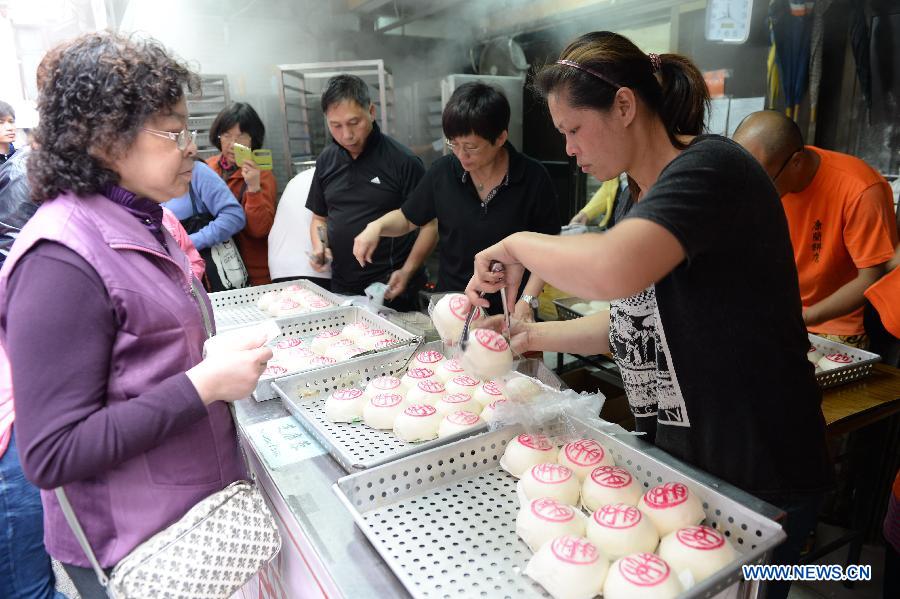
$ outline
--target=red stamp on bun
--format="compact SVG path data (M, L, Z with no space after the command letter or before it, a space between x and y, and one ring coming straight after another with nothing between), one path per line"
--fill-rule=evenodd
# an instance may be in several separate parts
M474 336L477 342L482 346L492 351L499 352L503 352L509 350L509 345L502 335L494 331L487 329L477 329Z
M418 405L412 405L406 408L403 412L407 415L415 417L427 417L432 416L436 414L436 410L433 406L427 405Z
M598 442L592 439L583 439L567 444L564 449L565 456L573 463L579 466L590 466L601 463L605 456L605 450Z
M518 442L524 446L533 449L541 451L549 451L555 448L554 447L548 438L542 435L534 435L522 434L517 437Z
M594 521L599 525L607 528L620 529L624 529L631 528L638 524L642 518L641 512L636 507L621 503L602 506L594 512L593 517Z
M470 426L475 424L479 421L479 417L477 414L467 411L457 411L447 416L448 421L454 424L466 426Z
M393 407L399 405L404 398L398 394L386 393L377 395L371 399L371 404L377 407Z
M663 582L669 577L670 569L667 563L653 553L638 553L621 559L619 563L619 571L626 580L634 585L645 587L654 586Z
M719 531L707 526L689 526L676 531L676 537L680 543L690 548L700 550L715 550L725 545L725 538Z
M531 504L531 510L534 515L540 519L551 522L558 523L564 523L573 520L575 516L575 510L570 506L563 504L552 498L547 497L534 500Z
M575 565L590 565L596 562L599 558L600 554L596 547L589 541L582 538L571 536L564 536L553 540L551 546L552 553L561 561Z
M687 501L689 490L684 484L670 482L653 487L646 492L644 496L644 501L649 507L657 509L664 509L674 507Z
M557 464L538 464L532 468L531 472L533 477L540 482L547 484L558 484L563 483L571 479L573 475L572 471L567 467Z
M633 480L632 475L626 470L622 468L614 466L600 466L591 471L591 479L598 485L609 488L622 488L628 486Z
M354 388L348 388L346 389L342 389L334 393L332 396L333 399L339 401L344 401L353 400L358 398L362 396L363 392L361 390Z

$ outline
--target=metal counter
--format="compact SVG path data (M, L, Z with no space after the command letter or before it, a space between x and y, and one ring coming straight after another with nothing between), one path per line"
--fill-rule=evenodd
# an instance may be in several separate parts
M353 518L332 490L332 485L347 473L295 422L298 432L321 453L314 456L273 468L266 461L267 452L262 437L253 426L287 417L293 420L280 401L258 402L248 399L234 403L239 433L245 442L249 460L262 488L274 507L282 532L295 528L300 535L288 533L281 553L298 553L303 565L293 568L282 558L282 573L269 572L266 581L260 582L259 597L271 598L310 597L409 597L408 593L354 523Z
M263 489L273 506L285 539L281 562L270 567L254 598L277 599L296 597L410 597L406 590L356 525L352 516L332 490L332 485L347 473L290 415L280 401L258 402L243 400L235 403L235 415L242 440L248 440L248 457ZM721 492L752 510L774 520L781 520L783 513L769 504L734 488L723 489L705 473L680 462L663 452L624 434L622 441L637 446L652 457L672 465L694 479ZM279 455L279 449L289 445L297 447L294 455ZM280 424L287 431L285 439L272 432Z

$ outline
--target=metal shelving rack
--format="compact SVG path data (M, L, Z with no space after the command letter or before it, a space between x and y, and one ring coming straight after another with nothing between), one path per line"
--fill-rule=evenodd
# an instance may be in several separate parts
M205 159L220 152L209 140L209 130L217 114L230 103L230 98L227 75L207 74L209 75L200 75L201 83L200 93L187 96L187 102L189 114L188 123L188 129L197 132L196 142L199 156Z
M383 132L393 134L391 125L395 119L394 109L395 105L393 75L385 68L383 59L372 60L306 63L277 65L279 72L279 96L284 126L284 159L289 172L293 175L308 167L308 163L324 148L330 137L319 104L322 90L330 77L340 74L351 74L360 77L375 91L373 102L376 106L376 117Z

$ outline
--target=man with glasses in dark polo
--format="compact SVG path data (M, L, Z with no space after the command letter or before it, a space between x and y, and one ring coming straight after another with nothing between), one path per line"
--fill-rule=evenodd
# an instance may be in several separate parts
M401 207L368 224L363 232L356 237L353 253L360 265L367 264L375 248L387 238L401 236L437 218L440 243L439 271L437 291L463 291L472 275L475 254L516 232L529 231L557 235L560 231L556 194L547 170L537 161L518 152L508 140L510 105L502 92L484 83L474 82L465 84L456 89L443 110L442 125L450 153L434 162L420 184ZM531 321L544 282L532 276L521 288L515 312L517 319ZM499 294L493 295L489 312L498 314L502 309Z
M799 277L804 320L810 332L850 345L866 349L869 344L863 322L866 289L883 276L885 263L893 256L898 237L890 186L878 172L856 157L805 145L800 129L794 121L777 111L760 111L747 116L734 133L734 140L744 146L768 172L781 198L787 219Z
M342 74L329 80L320 100L333 141L317 158L315 171L306 206L314 213L310 229L313 251L310 263L317 272L323 272L331 258L332 292L347 295L363 295L370 284L379 282L388 284L385 306L401 311L418 310L418 291L424 287L427 278L421 265L436 245L436 226L425 222L420 232L409 231L395 239L385 239L375 247L365 268L355 260L352 252L354 239L368 223L400 207L422 179L424 167L420 159L397 141L381 132L375 119L375 106L371 101L366 83L357 76ZM327 230L327 249L323 244L319 232L320 227Z

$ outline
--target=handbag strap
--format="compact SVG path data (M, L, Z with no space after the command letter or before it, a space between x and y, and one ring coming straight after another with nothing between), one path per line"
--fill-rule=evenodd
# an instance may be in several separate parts
M107 588L109 580L106 574L100 565L92 548L62 487L57 487L54 491L63 513L64 517L80 546L90 562L97 576L99 583L105 588Z

